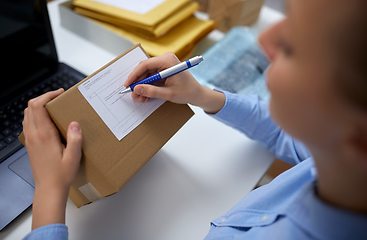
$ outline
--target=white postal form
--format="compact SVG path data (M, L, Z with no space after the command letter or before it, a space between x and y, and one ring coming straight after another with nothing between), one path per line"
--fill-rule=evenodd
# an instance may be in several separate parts
M120 91L124 89L123 85L129 75L138 64L143 60L148 59L144 52L139 47L134 49L83 83L78 86L80 92L119 141L134 129L141 123L160 106L165 102L159 99L150 99L150 101L146 103L138 103L136 100L132 99L130 94L119 94Z

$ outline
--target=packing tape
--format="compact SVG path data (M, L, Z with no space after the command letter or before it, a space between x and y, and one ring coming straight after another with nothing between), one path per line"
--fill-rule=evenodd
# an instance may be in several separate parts
M79 189L82 193L88 200L92 202L97 200L101 198L102 198L102 196L94 186L89 182L88 183L80 187Z

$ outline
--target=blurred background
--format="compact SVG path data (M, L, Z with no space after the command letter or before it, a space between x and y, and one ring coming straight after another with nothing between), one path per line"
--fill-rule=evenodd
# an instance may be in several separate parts
M266 0L265 3L266 6L270 7L279 11L283 13L285 13L285 9L284 5L286 1L287 0Z

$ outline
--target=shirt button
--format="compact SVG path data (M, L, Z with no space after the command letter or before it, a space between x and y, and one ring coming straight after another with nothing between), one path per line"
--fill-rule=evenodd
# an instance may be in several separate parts
M266 215L264 215L261 219L262 221L266 221L269 217Z
M221 219L221 222L224 222L228 219Z

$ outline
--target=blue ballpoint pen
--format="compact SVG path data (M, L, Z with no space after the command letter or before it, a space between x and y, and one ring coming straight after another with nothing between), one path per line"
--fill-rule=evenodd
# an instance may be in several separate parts
M164 70L151 76L139 81L132 84L128 87L120 92L119 93L121 94L133 91L135 86L139 84L148 84L153 83L162 79L170 77L176 74L186 70L192 67L198 65L202 60L203 62L203 57L201 56L197 56L190 59L180 63L174 66Z

